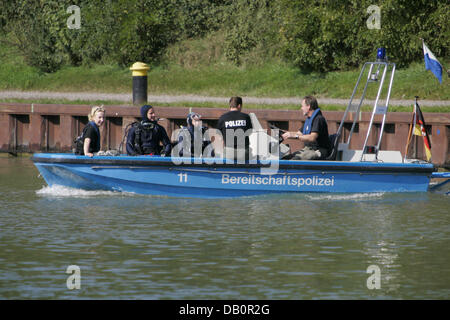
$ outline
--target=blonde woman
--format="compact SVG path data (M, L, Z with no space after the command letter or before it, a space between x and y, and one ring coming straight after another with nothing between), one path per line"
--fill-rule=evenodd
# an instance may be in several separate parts
M101 127L105 120L105 109L101 106L93 106L90 113L88 116L89 122L83 131L83 140L84 138L83 147L83 154L93 158L94 153L100 151L100 132L99 127Z

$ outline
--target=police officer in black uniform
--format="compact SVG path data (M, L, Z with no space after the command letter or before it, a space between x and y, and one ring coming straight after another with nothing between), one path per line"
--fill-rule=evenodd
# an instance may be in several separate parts
M171 143L166 131L163 127L158 124L154 110L151 105L143 105L141 108L142 121L134 123L130 129L127 136L126 149L128 155L165 155L170 156L171 147ZM163 148L159 145L162 141Z
M231 97L229 103L230 111L221 116L218 121L218 128L221 132L224 140L224 156L227 158L242 159L241 155L245 155L245 159L249 160L249 134L248 130L253 128L250 116L242 112L242 97ZM227 130L234 135L233 141L227 141ZM245 139L243 144L241 139ZM243 146L244 150L241 150Z

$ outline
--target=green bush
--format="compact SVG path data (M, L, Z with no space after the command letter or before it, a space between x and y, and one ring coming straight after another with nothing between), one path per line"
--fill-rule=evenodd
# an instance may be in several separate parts
M284 57L300 68L321 71L340 70L355 67L368 60L375 57L377 47L385 47L391 60L396 61L399 67L407 66L410 62L423 58L420 37L424 38L427 43L434 53L441 57L448 58L450 9L446 0L433 1L385 0L377 3L381 10L381 29L369 29L366 24L370 14L365 10L374 2L370 0L329 0L315 1L293 0L281 0L282 11L285 13L280 32L282 39Z
M128 66L137 61L155 64L160 63L169 45L216 36L221 40L221 51L227 59L236 65L269 61L281 57L303 71L317 71L344 70L356 67L375 56L377 47L386 47L389 56L400 68L423 58L420 37L424 39L436 56L448 61L450 44L450 12L447 0L381 0L376 3L381 8L381 29L369 30L365 24L370 15L366 11L374 0L140 0L0 0L0 34L8 43L19 49L28 64L36 67L45 72L52 72L66 65L74 65L98 63L111 63ZM69 15L66 11L71 4L81 7L81 29L69 29L66 24Z
M5 8L7 13L6 22L3 27L3 31L8 34L8 38L11 44L15 46L21 51L29 65L34 66L45 72L51 72L56 70L62 65L67 62L67 56L65 53L65 47L66 43L63 38L64 27L61 18L65 13L62 2L54 1L40 1L24 0L10 2Z
M7 34L8 42L20 49L28 64L38 67L41 71L48 72L56 71L64 64L77 65L81 63L104 62L114 62L124 66L136 61L155 62L169 43L174 42L178 31L175 16L175 1L153 0L134 1L130 0L115 1L29 0L15 0L6 5L6 10L0 16L0 21L3 32ZM67 8L74 4L81 8L81 29L69 29L66 22L70 14L66 12Z
M116 38L114 52L111 54L120 65L129 65L134 62L141 61L153 63L157 61L168 44L174 42L176 38L176 33L175 10L172 2L161 0L144 0L142 1L128 1L122 3L116 8L122 12L127 12L127 15L118 14L118 18L122 18L120 28L117 33L113 35Z
M225 13L227 17L226 24L222 27L225 31L225 54L228 59L238 65L253 51L258 51L258 56L262 59L269 58L277 55L278 45L278 28L280 16L278 12L278 6L275 1L265 0L238 0L233 2L231 6L227 7Z
M209 33L215 31L221 27L225 21L226 16L224 13L226 8L232 4L233 0L176 0L175 4L176 12L176 19L179 31L177 37L179 40L203 37Z

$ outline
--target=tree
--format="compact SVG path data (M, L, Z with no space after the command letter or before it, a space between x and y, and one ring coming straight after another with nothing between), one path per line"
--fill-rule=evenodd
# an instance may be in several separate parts
M281 4L284 14L284 18L280 32L282 39L284 57L302 69L320 71L341 70L358 66L367 60L375 57L377 47L386 47L390 59L396 62L399 67L407 66L411 62L422 58L422 49L419 37L427 38L436 52L441 56L448 57L450 11L445 0L431 1L384 0L379 2L381 14L381 29L368 29L366 23L369 16L366 9L372 4L372 0L323 0L319 1L289 0L281 0Z

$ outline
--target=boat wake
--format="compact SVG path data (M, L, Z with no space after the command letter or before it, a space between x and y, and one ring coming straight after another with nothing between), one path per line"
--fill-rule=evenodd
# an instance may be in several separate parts
M70 197L87 198L101 196L117 196L118 192L110 191L94 190L90 191L86 190L73 188L62 186L56 185L50 186L45 186L41 189L36 191L37 195L49 197ZM135 195L132 193L120 192L120 195Z
M307 198L311 200L370 200L383 197L386 194L383 192L379 192L375 193L366 193L344 194L328 194L310 195L306 195Z

